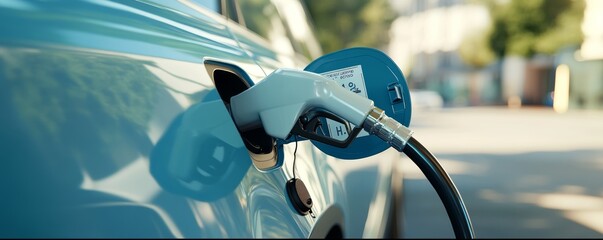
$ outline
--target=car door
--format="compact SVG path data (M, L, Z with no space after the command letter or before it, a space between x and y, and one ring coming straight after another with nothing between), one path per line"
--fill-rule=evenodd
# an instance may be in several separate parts
M310 219L291 214L281 188L285 179L283 171L266 174L258 172L247 162L236 160L245 177L231 189L220 191L222 184L219 172L204 172L207 153L199 150L213 150L209 155L227 164L229 151L236 152L237 144L219 138L233 138L219 134L202 142L194 142L195 138L183 140L189 147L178 151L198 154L193 172L204 175L184 184L186 191L165 183L179 176L164 176L149 171L154 165L153 158L160 162L171 158L161 154L174 149L170 141L172 129L187 129L180 120L193 116L203 119L224 119L228 125L227 111L217 96L213 82L205 69L204 60L209 57L234 63L249 73L262 72L258 66L239 45L227 28L222 16L192 1L3 1L0 5L1 30L0 45L0 68L1 149L5 166L1 168L2 210L0 232L3 237L295 237L308 236L312 224ZM219 193L200 191L199 184L212 187ZM230 126L216 125L231 130L234 126Z

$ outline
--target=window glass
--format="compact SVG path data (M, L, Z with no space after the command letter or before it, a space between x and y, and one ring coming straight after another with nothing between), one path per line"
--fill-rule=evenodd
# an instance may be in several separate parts
M291 40L288 35L288 31L275 5L269 0L248 0L244 1L238 1L238 3L242 12L244 23L247 28L268 40L274 48L276 50L280 52L291 54L295 52L291 44Z
M232 20L244 26L245 26L245 24L241 16L240 17L241 11L239 5L236 0L223 0L222 10L222 14Z
M284 21L290 31L290 35L293 41L294 47L297 52L301 53L306 57L310 59L314 59L322 55L322 51L318 42L315 36L313 27L306 9L302 2L297 0L280 0L274 2L279 10Z
M267 39L277 50L293 54L295 52L303 54L309 60L316 58L322 53L314 34L311 25L308 20L305 7L298 0L279 0L275 1L267 0L247 0L237 2L242 11L243 19L240 23L252 31Z

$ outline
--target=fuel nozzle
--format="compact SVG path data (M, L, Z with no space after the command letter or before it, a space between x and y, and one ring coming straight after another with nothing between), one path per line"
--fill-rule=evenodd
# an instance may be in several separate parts
M363 128L370 134L377 136L395 149L408 155L420 168L434 187L444 204L452 223L455 234L458 238L473 238L473 229L463 202L458 191L447 174L439 164L436 158L412 137L412 131L388 116L380 109L374 106L373 100L354 94L343 88L335 81L311 72L289 69L278 69L256 85L231 98L231 113L238 128L243 131L251 130L263 127L268 135L281 139L286 139L292 134L302 135L307 138L340 147L344 147L352 141L359 130ZM316 120L322 117L326 117L345 124L349 131L349 124L355 125L355 128L345 141L341 142L316 133L316 128L321 124Z
M304 122L305 127L315 117L321 117L330 116L336 120L343 121L358 126L362 126L370 110L374 108L373 101L367 98L359 96L344 89L335 81L326 78L318 74L301 70L287 69L278 69L257 84L243 92L231 98L231 109L234 121L239 129L243 131L263 127L267 134L280 139L287 139L298 122ZM308 113L322 113L310 118Z
M256 85L231 98L231 111L236 124L243 131L263 127L268 135L285 140L293 133L300 135L307 138L333 144L340 147L344 147L351 142L360 129L364 128L368 133L376 135L400 151L413 133L407 127L386 116L382 110L374 106L372 100L353 93L341 87L336 81L328 79L316 73L291 69L278 69ZM351 134L345 141L337 141L315 133L318 117L324 117L345 124ZM353 131L348 124L357 126Z

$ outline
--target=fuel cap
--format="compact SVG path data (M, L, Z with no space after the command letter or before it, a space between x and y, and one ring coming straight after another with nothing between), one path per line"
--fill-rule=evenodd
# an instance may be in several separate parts
M286 187L287 193L294 208L302 215L306 215L311 212L311 210L313 203L309 193L303 181L297 178L287 180Z
M320 74L329 79L337 81L343 88L359 95L373 100L375 106L383 110L387 116L408 127L410 123L412 109L411 105L410 92L402 71L390 57L378 49L362 47L355 47L334 52L323 56L310 63L304 70ZM313 144L325 154L341 159L358 159L372 156L390 148L390 145L379 138L362 130L348 146L344 148L320 142L315 140L311 140ZM342 141L352 135L342 123L327 119L322 127L326 136Z

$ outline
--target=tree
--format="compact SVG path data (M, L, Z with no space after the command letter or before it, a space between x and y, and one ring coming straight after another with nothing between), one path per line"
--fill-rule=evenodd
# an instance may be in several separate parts
M466 64L471 67L478 68L482 68L486 66L492 62L496 58L494 53L488 44L488 36L489 32L474 32L474 33L465 37L459 48L459 55L462 61Z
M390 26L396 16L388 0L358 1L343 0L323 1L318 1L304 0L304 1L313 20L319 42L326 53L354 46L362 46L378 48L384 47L389 41L389 32Z
M537 53L552 54L564 46L578 44L582 42L583 36L580 26L582 20L585 5L583 0L557 0L553 1L539 0L513 0L502 3L499 1L488 1L490 7L493 19L492 30L489 37L489 45L498 57L509 55L517 55L530 57Z

